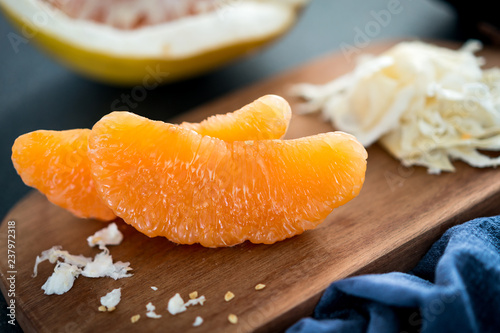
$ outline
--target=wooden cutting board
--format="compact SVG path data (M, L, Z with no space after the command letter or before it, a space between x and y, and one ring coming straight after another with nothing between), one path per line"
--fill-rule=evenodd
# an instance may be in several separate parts
M434 241L449 227L472 218L500 213L500 169L474 169L462 163L456 163L457 172L439 175L428 175L423 168L404 168L376 144L368 149L369 155L366 181L359 197L335 211L317 229L273 245L256 245L247 243L230 248L209 249L198 246L179 246L161 238L149 239L121 221L117 222L125 237L121 245L110 248L114 260L130 261L135 276L115 281L109 278L93 279L79 277L70 291L63 295L44 295L41 287L54 269L48 262L41 264L37 278L31 278L35 257L42 251L58 244L71 253L93 256L99 251L86 246L86 238L106 225L96 221L78 219L50 203L35 190L22 200L7 214L0 228L0 268L2 293L7 296L7 276L10 269L7 265L7 221L15 221L16 283L16 317L26 332L89 332L94 330L113 332L226 332L275 331L284 329L302 317L310 314L324 289L335 280L363 273L405 271L413 267ZM341 55L333 54L221 99L180 117L176 121L198 121L212 114L232 111L264 94L275 93L289 98L293 107L298 101L288 95L288 89L293 83L306 82L323 83L352 69L353 64ZM293 138L332 130L329 124L321 122L320 116L293 116L288 138ZM171 316L166 309L169 298L179 292L186 301L189 293L196 290L207 298L205 305L192 307L182 314ZM122 288L122 301L113 313L98 313L99 298L118 286ZM152 301L162 319L145 318L145 305ZM500 65L499 52L490 50L483 53L489 65ZM392 45L388 43L373 46L364 51L377 53ZM203 326L197 328L191 327L196 315L204 318ZM228 323L227 315L235 313L240 321L235 325ZM224 302L224 294L231 290L236 296L231 302ZM140 321L132 325L129 317L141 313ZM257 283L264 283L267 287L260 291L253 290Z

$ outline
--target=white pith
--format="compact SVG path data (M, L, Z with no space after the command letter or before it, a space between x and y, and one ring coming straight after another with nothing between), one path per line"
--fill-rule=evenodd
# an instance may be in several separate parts
M229 1L227 6L217 6L215 10L152 26L148 26L132 30L123 30L86 20L73 19L52 6L40 0L0 0L1 4L12 14L23 22L38 29L46 34L79 48L113 55L141 58L165 58L169 59L184 58L239 42L263 39L278 33L285 29L293 20L296 14L295 9L297 5L307 1L301 0L277 0L265 1L251 0Z

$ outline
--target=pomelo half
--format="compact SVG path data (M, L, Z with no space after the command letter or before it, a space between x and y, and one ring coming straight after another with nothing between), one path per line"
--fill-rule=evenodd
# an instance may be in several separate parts
M18 35L9 35L12 44L34 40L52 55L80 73L98 80L121 85L154 85L196 75L221 65L273 40L288 30L296 20L300 9L308 0L111 0L0 0L0 4L6 13L21 29Z

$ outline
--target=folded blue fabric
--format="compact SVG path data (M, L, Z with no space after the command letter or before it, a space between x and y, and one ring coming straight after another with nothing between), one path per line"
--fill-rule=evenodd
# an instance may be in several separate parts
M434 245L414 269L409 273L394 273L367 275L349 278L335 282L326 290L314 312L313 318L304 318L288 329L287 333L360 332L385 332L420 332L424 333L439 332L500 332L500 216L488 218L479 218L449 229Z

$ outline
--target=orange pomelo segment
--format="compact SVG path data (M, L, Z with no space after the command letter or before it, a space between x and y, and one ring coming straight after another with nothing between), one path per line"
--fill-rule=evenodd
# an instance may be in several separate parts
M202 135L212 136L230 142L236 141L278 139L283 137L286 133L291 117L291 108L287 101L282 97L275 95L266 95L262 97L234 112L221 115L215 115L208 118L200 123L189 123L185 122L180 125L191 129Z
M47 196L48 200L55 204L68 210L78 217L90 217L102 220L111 220L116 217L111 210L102 203L95 189L90 172L90 163L87 156L87 145L90 129L76 129L65 131L48 131L42 130L29 133L17 138L12 148L12 160L15 168L26 185L34 187Z
M164 236L175 243L186 244L199 243L207 247L230 246L249 240L254 243L272 243L296 235L321 223L333 209L348 202L358 194L364 181L367 152L353 136L341 132L327 133L294 140L235 141L231 143L209 136L205 136L178 126L150 120L127 112L115 112L103 118L95 125L89 138L89 149L88 154L97 190L117 215L143 233L149 236Z
M37 131L20 136L14 144L12 158L15 168L27 185L34 187L46 195L50 201L59 206L67 209L79 217L94 218L107 221L116 218L111 210L102 202L94 188L87 155L87 141L90 130L86 129L80 129L60 132L54 131ZM199 124L193 123L186 123L182 125L195 130L203 134L223 138L240 138L246 140L272 138L281 138L286 132L291 116L290 105L280 96L269 95L261 98L235 112L211 117Z

